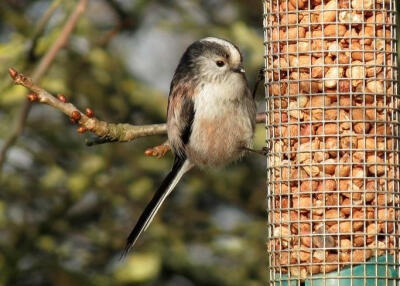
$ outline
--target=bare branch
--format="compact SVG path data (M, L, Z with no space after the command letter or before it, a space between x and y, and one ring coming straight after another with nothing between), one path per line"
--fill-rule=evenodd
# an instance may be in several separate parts
M61 4L62 0L53 0L49 7L45 12L41 18L37 23L35 31L35 35L42 34L42 33L51 17L55 11L59 6Z
M144 11L147 7L151 5L151 1L135 1L138 2L134 4L134 9L132 9L128 12L124 9L123 5L121 5L120 1L114 0L105 1L114 13L117 19L117 23L112 29L108 31L101 37L96 42L97 45L102 46L108 45L115 35L123 31L127 30L131 32L138 29L143 21L143 17Z
M33 81L37 82L47 70L50 66L59 50L66 44L72 31L76 25L80 15L84 12L87 6L88 0L80 0L77 4L74 10L68 19L61 32L59 36L46 53L41 60L39 64L35 69L32 76ZM22 107L19 116L18 120L14 129L9 136L5 141L0 151L0 171L5 159L8 150L16 141L23 131L31 106L31 102L26 101Z
M74 10L68 19L61 32L59 36L44 56L35 70L32 76L33 81L37 82L47 70L51 64L59 50L64 47L68 40L73 30L76 25L80 15L86 10L88 0L81 0L76 6Z
M46 91L33 83L33 80L16 71L15 69L10 68L9 70L10 74L13 79L15 84L23 86L34 92L37 96L33 98L40 103L50 105L70 117L72 122L77 123L82 126L87 130L102 138L109 142L126 142L131 141L137 138L153 135L162 135L166 134L166 124L137 125L133 125L126 123L109 123L90 116L92 116L92 112L88 109L84 113L71 103L63 102Z
M45 28L48 22L53 14L57 9L61 3L61 0L53 0L49 7L42 16L40 20L39 20L37 24L33 35L32 40L28 53L28 57L29 61L33 62L36 58L35 53L36 46L39 39L42 35Z
M30 100L49 105L69 116L72 122L80 125L77 132L82 133L89 131L100 137L98 139L85 143L89 146L106 143L117 142L126 142L134 140L141 137L156 135L165 135L167 132L167 127L165 123L161 124L141 125L134 125L126 123L110 123L97 119L91 109L87 108L85 112L80 111L76 106L71 103L66 102L65 97L60 95L56 98L45 90L34 84L33 80L16 71L16 70L10 67L9 72L15 84L24 86L35 93L27 96ZM150 156L163 157L166 153L170 151L170 146L167 140L162 144L146 150L145 155ZM258 113L256 119L257 123L261 123L265 122L266 117L265 113Z
M164 156L169 150L170 152L170 147L168 141L167 141L162 144L148 149L145 151L145 155L148 156L152 156L160 158ZM113 140L109 138L105 137L103 138L86 139L86 145L89 146L99 145L101 144L110 143L121 142L115 139ZM262 113L257 113L256 118L256 123L260 123L264 124L266 120L266 113L264 112L260 112ZM166 128L166 124L164 124L165 126L165 130L164 127L165 133L149 134L150 135L164 135L167 133ZM134 137L132 140L135 139Z

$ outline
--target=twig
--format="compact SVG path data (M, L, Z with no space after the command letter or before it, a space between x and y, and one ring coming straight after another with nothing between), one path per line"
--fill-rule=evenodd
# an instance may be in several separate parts
M124 142L131 141L137 138L153 135L159 135L166 134L166 124L160 124L142 125L138 126L125 123L109 123L98 119L94 117L87 111L84 113L71 103L64 102L55 97L43 89L34 84L31 79L18 72L14 69L10 68L9 70L10 74L13 79L15 84L24 86L34 92L35 94L34 100L51 106L57 109L70 117L71 121L78 124L83 127L82 131L90 131L99 137L104 139L108 142Z
M35 53L36 46L39 39L43 33L44 30L48 22L53 14L61 3L61 0L53 0L49 7L45 12L41 18L37 23L35 31L33 35L31 44L28 53L28 57L29 61L33 62L36 58Z
M39 64L35 69L32 76L33 81L37 82L47 70L50 66L54 59L57 53L67 42L72 31L76 25L80 15L84 12L87 6L88 0L80 0L77 4L74 10L68 19L61 32L59 36L46 53L41 60ZM22 107L21 111L20 111L18 120L14 129L9 136L5 141L0 151L0 171L4 163L7 152L10 147L15 143L17 139L23 131L31 106L31 102L27 101Z
M35 70L32 76L33 81L37 82L47 70L53 61L55 56L60 49L64 47L68 40L73 30L76 25L80 15L84 12L87 6L88 0L80 0L64 26L59 36L47 52Z
M125 11L117 1L113 0L108 0L107 3L114 12L118 18L118 24L104 35L97 41L97 45L102 46L106 46L112 39L116 35L120 32L134 27L138 27L138 18L140 18L141 6L144 4L139 3L134 10L136 15L131 15Z
M169 151L170 151L170 146L168 141L167 141L163 143L163 144L155 146L156 147L149 148L145 151L145 155L147 156L162 157ZM125 142L127 141L123 141L113 140L109 138L105 137L104 138L100 138L86 139L85 141L86 145L90 147L93 146L108 143ZM256 123L262 123L264 124L266 120L266 115L263 111L262 113L257 113L256 118ZM149 134L152 135L164 135L167 133L166 130L166 124L165 127L165 133L155 134Z
M100 144L114 142L126 142L134 140L141 137L156 135L165 135L167 132L167 127L165 123L160 124L142 125L134 125L126 123L110 123L100 120L93 116L93 111L87 108L85 112L80 111L76 106L71 103L67 103L62 97L58 98L55 97L45 90L34 84L33 80L18 72L14 69L10 67L9 72L15 84L24 86L35 93L27 96L32 100L41 103L49 105L69 116L72 122L80 125L78 131L82 133L86 131L90 131L100 138L85 143L89 146ZM171 149L167 141L162 144L146 150L145 155L150 156L162 157ZM258 113L256 119L257 123L264 123L266 117L265 113Z
M37 34L43 33L42 32L47 24L47 23L53 14L60 4L61 4L62 0L53 0L49 7L45 12L41 18L38 22L36 26L35 36Z

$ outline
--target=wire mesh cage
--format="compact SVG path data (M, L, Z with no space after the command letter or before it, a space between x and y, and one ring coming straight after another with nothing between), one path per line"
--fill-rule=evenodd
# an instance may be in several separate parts
M399 194L399 100L397 94L396 15L395 0L264 0L264 28L267 106L267 145L270 151L268 157L268 215L270 284L277 285L400 285L399 222L400 199Z

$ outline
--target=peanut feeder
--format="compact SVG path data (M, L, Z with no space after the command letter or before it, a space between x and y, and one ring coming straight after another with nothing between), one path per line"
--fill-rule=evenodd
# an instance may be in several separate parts
M268 228L269 232L268 249L271 285L295 285L291 281L308 285L349 285L400 285L399 226L400 199L399 194L399 100L397 94L396 8L394 0L265 0L264 5L264 20L267 108L267 146L270 151L268 155Z

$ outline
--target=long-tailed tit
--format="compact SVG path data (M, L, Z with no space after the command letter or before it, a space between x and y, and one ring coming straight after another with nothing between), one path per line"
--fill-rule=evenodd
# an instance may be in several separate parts
M216 167L224 165L240 158L252 145L256 119L256 107L254 97L249 90L244 70L242 66L242 56L238 48L228 41L218 38L208 37L195 42L189 46L183 55L176 70L171 83L168 102L167 117L168 141L175 155L175 158L172 169L166 177L139 218L128 238L124 254L134 245L141 234L148 227L161 205L177 184L183 175L194 166L205 167Z

